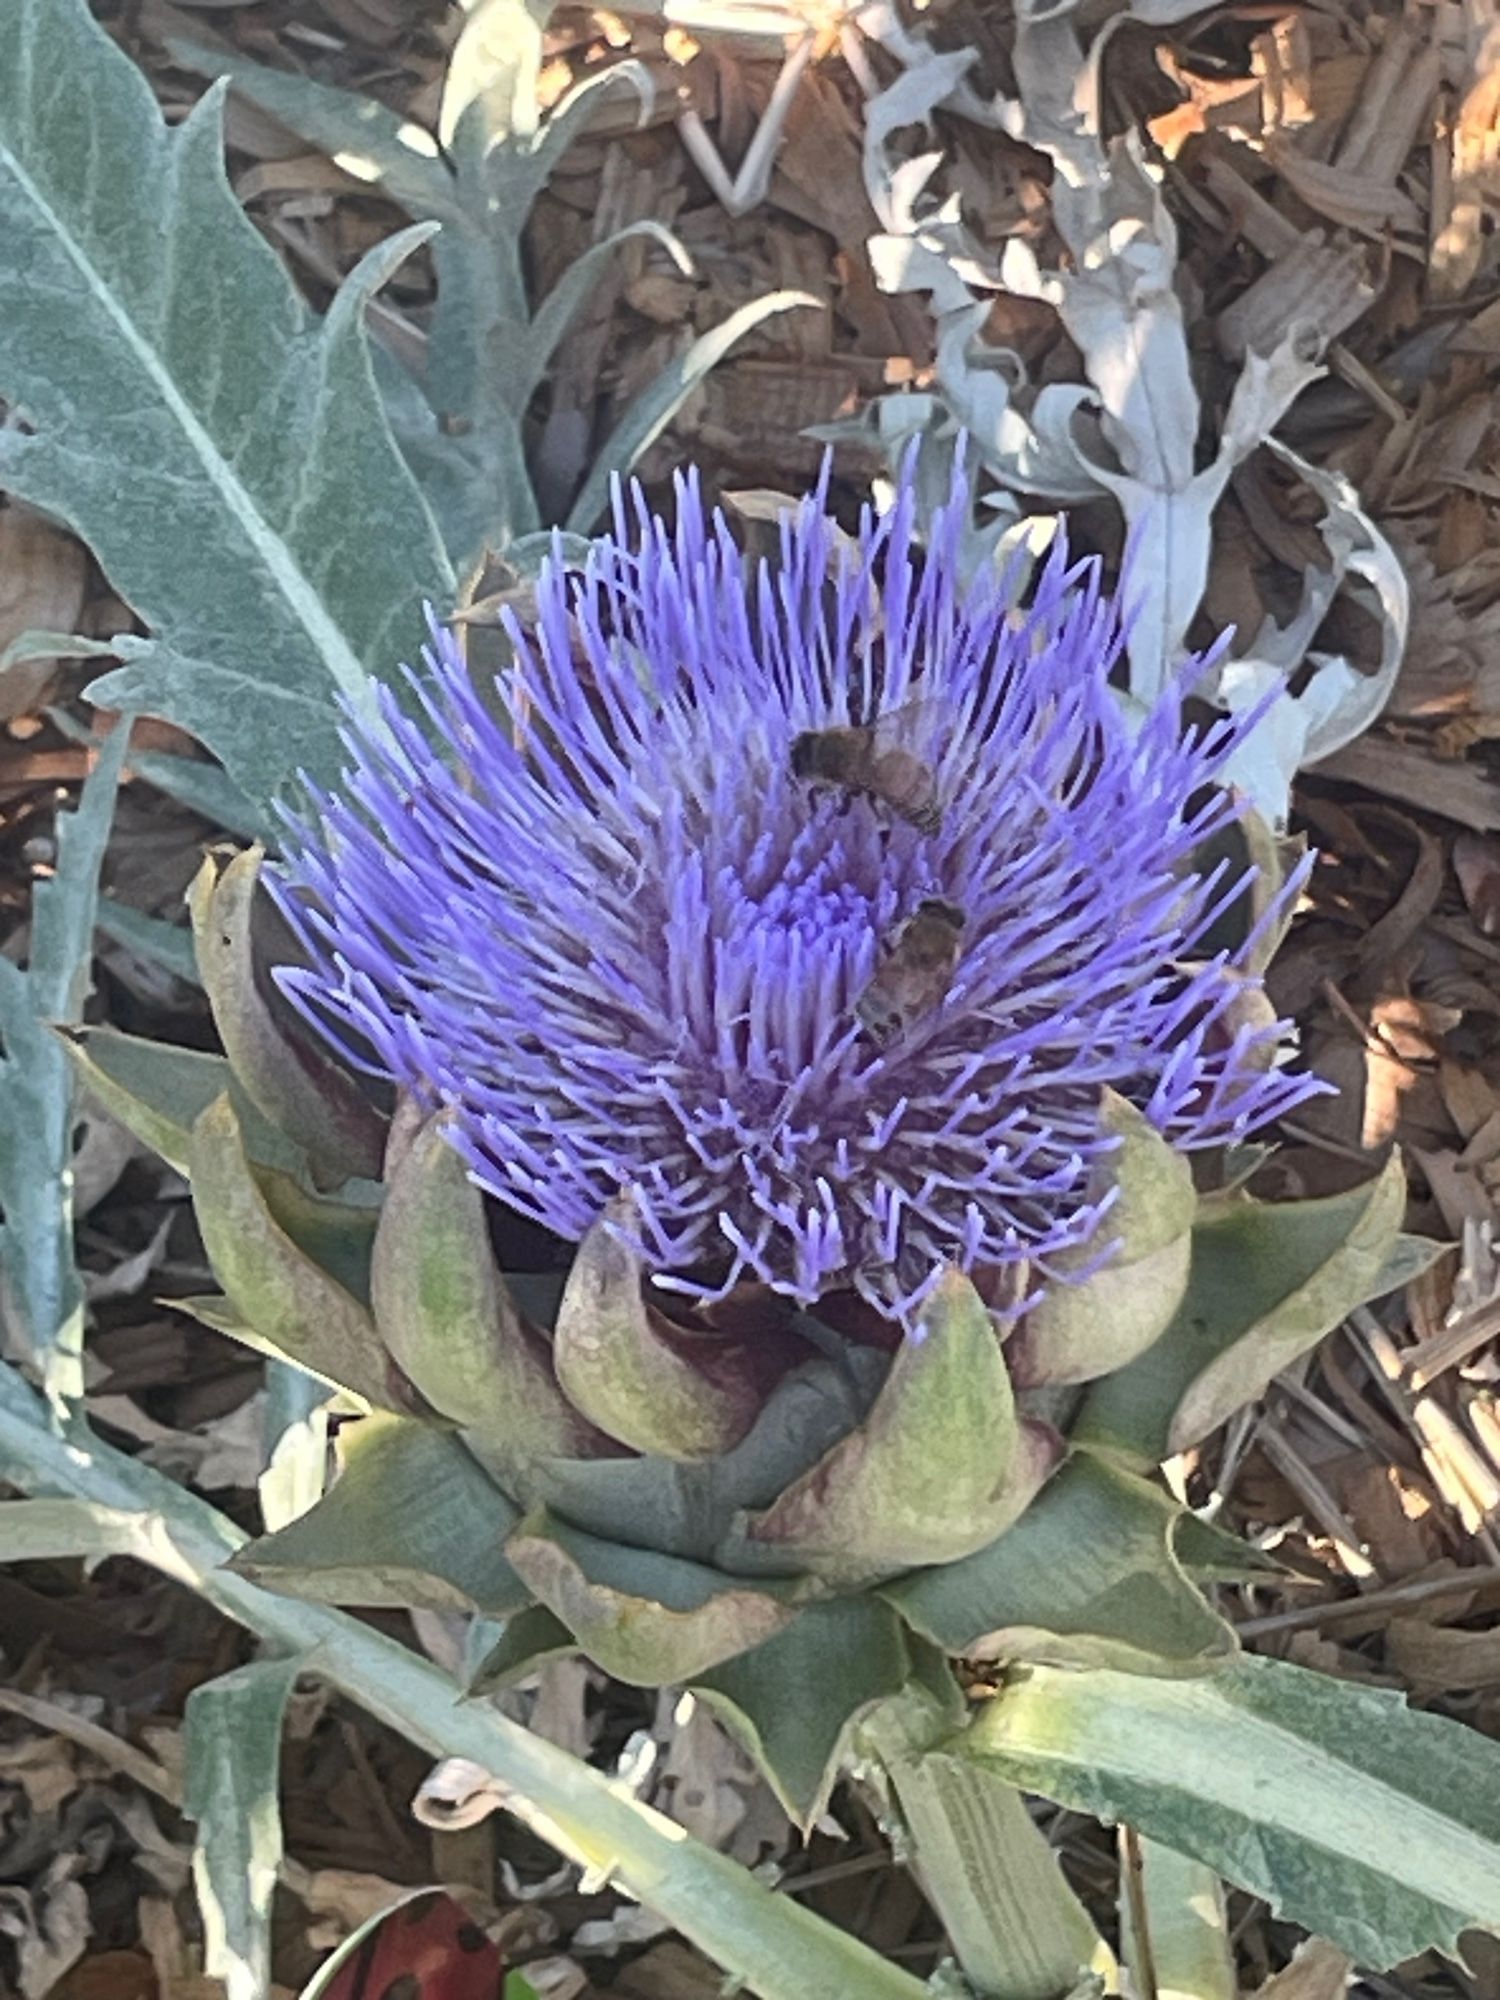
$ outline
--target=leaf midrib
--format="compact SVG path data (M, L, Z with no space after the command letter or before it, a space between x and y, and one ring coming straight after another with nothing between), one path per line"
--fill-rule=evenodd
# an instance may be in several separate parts
M356 705L364 705L367 678L363 666L284 540L271 524L175 384L160 355L119 302L104 273L73 234L13 150L0 145L0 155L21 190L60 245L178 425L195 459L272 578L340 690ZM217 104L216 96L202 101Z

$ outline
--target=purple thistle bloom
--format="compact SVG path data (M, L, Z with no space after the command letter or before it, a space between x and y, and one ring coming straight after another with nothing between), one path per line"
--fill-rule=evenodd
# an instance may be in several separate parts
M845 1287L907 1321L943 1266L1052 1268L1060 1253L1108 1240L1100 1087L1121 1091L1179 1149L1237 1140L1321 1088L1272 1063L1282 1024L1234 1025L1247 986L1235 957L1202 958L1202 939L1246 881L1191 872L1192 852L1241 810L1214 782L1253 716L1185 735L1175 697L1133 730L1108 682L1121 631L1093 564L1050 558L1025 611L1009 611L999 582L958 587L959 492L917 550L910 489L850 547L824 515L822 487L783 524L779 564L750 563L687 479L673 530L635 500L577 577L549 565L500 690L515 737L443 631L413 681L430 728L409 720L382 690L383 738L350 728L343 792L314 796L316 824L295 823L282 900L314 962L278 976L301 1010L344 1054L451 1113L451 1137L482 1188L567 1239L578 1239L623 1189L634 1195L639 1247L659 1281L701 1298L754 1278L802 1302ZM791 751L800 733L874 722L899 710L908 748L935 780L939 825L926 831L875 795L797 776ZM948 988L877 1038L859 1008L900 927L929 898L955 905L965 920Z

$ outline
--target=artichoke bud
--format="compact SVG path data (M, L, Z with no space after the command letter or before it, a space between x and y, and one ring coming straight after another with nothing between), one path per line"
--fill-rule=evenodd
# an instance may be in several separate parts
M595 1456L609 1447L562 1395L545 1338L520 1317L494 1259L483 1196L445 1136L441 1117L433 1117L411 1135L391 1170L372 1254L370 1288L375 1323L386 1349L419 1392L441 1416L463 1429L476 1458L502 1476L517 1460L536 1455Z
M992 1316L970 1280L953 1268L946 1270L895 1356L868 1416L762 1511L741 1517L745 1567L771 1558L839 1586L857 1588L907 1568L950 1562L989 1544L1021 1514L1061 1455L1061 1441L1050 1430L1018 1417L1004 1355Z
M554 1357L558 1377L570 1401L604 1432L635 1450L682 1462L712 1458L738 1444L750 1430L761 1404L757 1387L738 1351L726 1341L691 1336L672 1326L645 1298L643 1264L631 1244L635 1235L633 1203L625 1194L588 1231L577 1252L560 1305L554 1337Z
M1106 1089L1101 1112L1102 1126L1120 1140L1104 1169L1119 1193L1100 1226L1100 1238L1118 1244L1113 1256L1095 1273L1077 1283L1067 1283L1066 1265L1083 1266L1096 1256L1103 1242L1093 1241L1053 1261L1060 1273L1005 1346L1012 1378L1018 1387L1086 1382L1114 1372L1154 1344L1180 1306L1187 1285L1196 1202L1190 1166L1126 1099Z
M207 858L188 893L198 967L234 1077L259 1112L305 1150L317 1185L333 1186L352 1176L379 1177L387 1123L350 1074L300 1024L292 1010L263 975L266 963L290 956L282 920L258 882L264 850L256 846L236 856L220 874Z

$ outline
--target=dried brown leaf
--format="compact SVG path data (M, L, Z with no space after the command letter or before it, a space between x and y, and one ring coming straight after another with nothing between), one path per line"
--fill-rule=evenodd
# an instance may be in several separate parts
M88 576L88 556L79 540L27 506L14 501L0 510L0 656L26 630L69 633L77 629L84 605ZM42 658L15 662L0 673L0 723L30 712L41 700L56 671L57 660Z

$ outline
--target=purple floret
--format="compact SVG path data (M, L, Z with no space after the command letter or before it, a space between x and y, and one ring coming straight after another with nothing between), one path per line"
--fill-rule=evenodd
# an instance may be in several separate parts
M1000 581L958 588L959 493L917 550L910 489L851 546L825 517L821 488L783 524L779 562L751 563L686 479L671 529L635 498L579 576L550 565L499 691L474 684L450 636L438 630L415 686L426 718L414 723L383 690L384 738L350 728L344 787L295 823L281 899L314 961L279 978L331 1043L450 1115L452 1138L481 1187L567 1239L578 1239L622 1189L634 1193L641 1251L660 1281L702 1298L755 1278L802 1302L850 1286L889 1315L909 1320L942 1265L1049 1267L1092 1238L1107 1249L1099 1091L1113 1086L1183 1150L1240 1139L1321 1088L1269 1060L1283 1026L1233 1027L1243 957L1203 959L1202 939L1245 879L1192 874L1191 853L1241 809L1215 781L1247 721L1185 733L1175 697L1133 729L1108 681L1121 630L1093 565L1053 554L1024 611L1009 611ZM928 834L874 798L794 777L790 747L800 732L873 719L906 706L938 785L942 824ZM965 912L961 959L945 999L882 1043L856 1015L885 941L929 897Z

